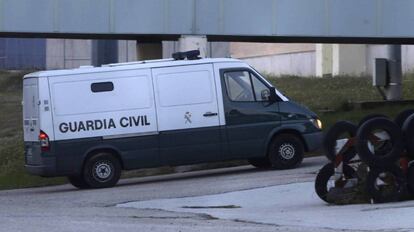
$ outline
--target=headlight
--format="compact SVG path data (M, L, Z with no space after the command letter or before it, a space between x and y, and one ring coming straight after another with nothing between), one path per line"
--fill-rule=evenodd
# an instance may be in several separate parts
M315 127L321 130L322 130L323 124L322 126L322 122L321 120L316 118L317 119L310 119L310 120L314 125Z

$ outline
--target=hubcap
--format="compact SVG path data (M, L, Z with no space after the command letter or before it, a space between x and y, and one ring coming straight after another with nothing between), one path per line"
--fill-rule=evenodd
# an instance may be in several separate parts
M112 167L109 163L105 162L100 162L96 164L94 170L95 170L94 173L95 179L99 180L100 181L105 180L111 176L112 172Z
M286 144L282 144L279 148L279 153L283 158L287 160L292 159L295 155L295 149L293 145L292 144L284 143Z

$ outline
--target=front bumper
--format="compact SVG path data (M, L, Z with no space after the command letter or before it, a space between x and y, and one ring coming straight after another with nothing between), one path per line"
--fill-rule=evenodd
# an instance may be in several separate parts
M306 144L307 152L312 152L318 150L322 147L323 133L322 131L318 131L320 132L316 132L307 134L303 134L303 138L304 138Z

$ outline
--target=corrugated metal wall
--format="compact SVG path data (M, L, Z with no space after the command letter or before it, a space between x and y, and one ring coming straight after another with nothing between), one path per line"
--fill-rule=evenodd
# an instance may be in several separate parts
M0 69L46 69L46 39L28 39L6 38L0 38Z
M118 45L119 41L113 40L71 40L57 39L53 40L41 39L2 38L1 38L0 39L0 70L37 70L54 69L75 68L81 65L89 65L93 64L97 66L108 63L117 63L119 56L130 56L130 53L135 53L134 49L125 54L125 51L118 52Z

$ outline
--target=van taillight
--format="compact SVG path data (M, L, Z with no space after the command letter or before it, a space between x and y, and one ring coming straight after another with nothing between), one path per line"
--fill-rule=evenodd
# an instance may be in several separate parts
M39 139L42 152L43 151L49 151L50 149L49 137L48 136L45 132L41 131L40 130Z

